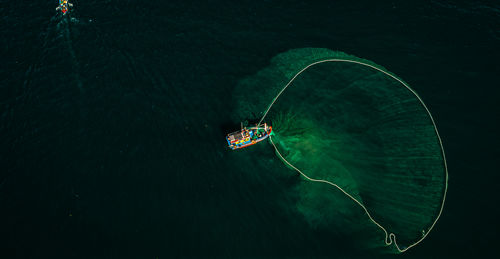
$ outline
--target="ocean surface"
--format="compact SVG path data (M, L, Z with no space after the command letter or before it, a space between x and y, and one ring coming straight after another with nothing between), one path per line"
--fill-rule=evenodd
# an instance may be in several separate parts
M468 258L495 255L499 230L499 138L500 4L496 1L114 1L73 1L74 7L64 18L55 11L58 1L2 2L0 10L0 258L262 258ZM432 112L443 140L449 171L449 190L442 217L424 242L399 256L362 248L356 241L358 233L341 236L309 227L294 210L293 185L301 179L278 160L269 144L260 144L246 150L232 151L227 148L225 134L240 128L239 122L231 119L235 103L232 97L239 81L266 67L273 56L291 49L317 47L341 51L376 62L401 77L417 91Z

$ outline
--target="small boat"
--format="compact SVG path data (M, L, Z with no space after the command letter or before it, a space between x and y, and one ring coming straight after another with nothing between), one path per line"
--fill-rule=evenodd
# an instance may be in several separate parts
M253 145L269 137L272 131L272 127L264 123L264 124L253 126L255 127L243 128L239 131L228 134L226 138L228 145L232 150L239 149Z
M69 3L68 0L59 0L59 5L56 9L56 10L60 10L64 16L69 10L69 8L73 6L73 4Z

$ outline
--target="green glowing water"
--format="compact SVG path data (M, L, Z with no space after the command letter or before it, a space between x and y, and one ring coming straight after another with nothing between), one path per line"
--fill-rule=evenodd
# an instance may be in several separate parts
M430 116L416 95L395 79L375 69L357 64L341 62L328 62L312 66L299 75L280 96L273 105L265 119L273 124L275 134L273 139L285 159L310 177L329 181L337 185L366 207L373 218L389 232L397 235L397 242L402 249L419 241L432 226L440 211L446 186L446 170L440 142ZM296 188L300 195L295 207L313 228L346 233L364 233L364 237L357 240L365 247L384 247L382 230L371 224L361 208L337 189L320 183L301 181ZM345 59L364 62L383 70L388 71L370 61L360 59L346 54L325 49L297 49L279 55L272 59L270 66L240 83L238 93L245 93L245 97L235 96L239 101L235 120L243 119L250 114L261 117L273 99L297 73L313 62L328 59ZM262 90L248 94L245 90L256 87Z

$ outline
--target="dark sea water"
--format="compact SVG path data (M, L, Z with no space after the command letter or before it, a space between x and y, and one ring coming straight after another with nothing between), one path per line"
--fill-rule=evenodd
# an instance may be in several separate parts
M269 258L378 258L393 257L416 258L468 258L495 254L500 228L498 202L499 110L500 4L494 1L327 1L323 2L307 1L74 1L74 9L65 18L55 13L56 0L20 3L3 1L0 7L0 241L0 258L174 258L178 257ZM374 61L400 76L418 92L432 112L443 140L449 167L449 191L442 218L423 243L399 256L360 248L356 234L332 237L329 232L311 229L295 211L291 188L299 178L279 161L268 144L261 144L235 153L226 147L225 134L239 128L239 122L230 120L235 103L231 97L238 81L264 68L273 56L291 48L320 47L341 51Z

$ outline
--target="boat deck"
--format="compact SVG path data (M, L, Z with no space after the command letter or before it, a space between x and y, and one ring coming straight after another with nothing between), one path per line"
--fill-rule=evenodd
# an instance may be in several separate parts
M249 146L259 142L267 138L272 131L272 127L266 125L268 124L262 124L261 127L257 127L243 128L242 130L228 134L226 138L229 146L232 150L237 149Z

